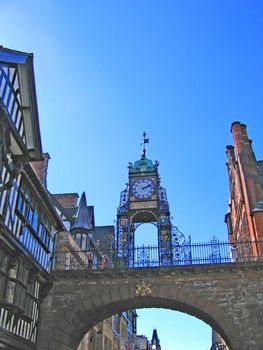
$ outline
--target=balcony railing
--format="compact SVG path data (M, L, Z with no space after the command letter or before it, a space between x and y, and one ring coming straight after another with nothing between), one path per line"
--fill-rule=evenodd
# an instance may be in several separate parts
M216 264L233 264L239 262L249 262L262 260L263 242L253 242L249 241L243 242L239 242L235 245L228 242L220 242L215 239L207 243L195 243L179 245L174 245L171 247L162 248L154 246L147 246L135 247L127 251L117 250L113 249L101 251L95 249L86 251L81 250L75 251L60 251L55 252L54 261L54 270L61 270L96 269L141 268L182 266L193 265Z

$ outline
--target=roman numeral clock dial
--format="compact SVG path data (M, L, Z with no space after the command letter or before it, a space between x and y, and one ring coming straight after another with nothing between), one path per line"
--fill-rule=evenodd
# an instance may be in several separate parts
M140 178L133 181L131 191L132 191L132 195L138 199L145 199L149 198L154 194L155 190L155 185L153 180L152 179L148 179Z

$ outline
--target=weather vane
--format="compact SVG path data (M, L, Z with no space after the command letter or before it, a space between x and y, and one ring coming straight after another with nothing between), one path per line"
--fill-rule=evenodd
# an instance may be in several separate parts
M143 145L142 158L142 159L145 158L146 151L145 144L149 143L149 138L147 137L147 133L144 131L142 135L143 137L143 142L140 144Z

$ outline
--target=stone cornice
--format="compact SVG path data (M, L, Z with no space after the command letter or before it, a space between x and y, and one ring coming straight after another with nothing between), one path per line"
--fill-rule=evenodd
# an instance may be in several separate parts
M117 269L93 270L89 269L83 270L71 270L55 271L52 275L54 283L65 280L76 280L86 282L87 278L91 283L89 284L103 284L103 281L112 280L115 284L123 283L123 280L128 280L132 283L137 280L142 280L140 279L148 280L160 278L159 283L163 283L164 281L175 280L189 280L193 281L208 280L212 280L211 275L221 275L221 278L229 279L231 274L236 274L241 275L249 273L254 270L263 270L263 261L257 261L253 262L245 262L226 264L201 265L166 267L147 268L125 269L121 268Z

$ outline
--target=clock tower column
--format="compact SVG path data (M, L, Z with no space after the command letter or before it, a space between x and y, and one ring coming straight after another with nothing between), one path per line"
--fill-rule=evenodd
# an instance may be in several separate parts
M150 160L146 158L145 143L145 138L146 134L144 132L144 146L141 158L133 163L128 164L129 173L127 186L121 193L120 198L120 202L117 213L115 244L118 257L130 267L134 267L138 266L138 260L143 261L136 255L141 252L140 248L135 247L135 232L138 226L145 223L150 223L156 226L158 231L158 247L155 248L158 250L158 256L152 266L169 265L174 264L175 254L174 246L176 245L178 251L179 242L185 242L184 236L176 228L172 226L168 202L165 188L162 187L158 172L159 162ZM151 260L149 256L147 260Z

